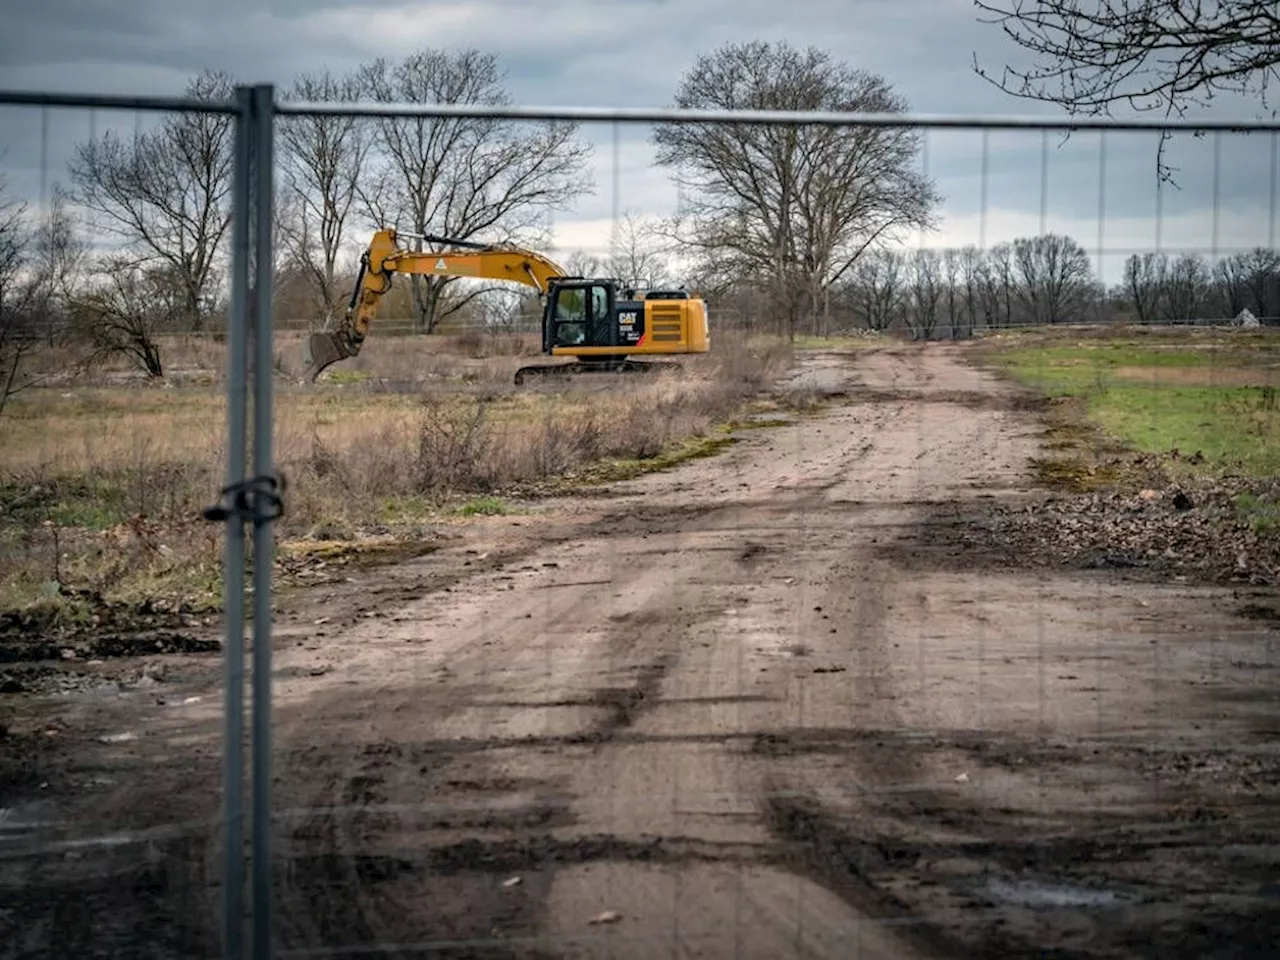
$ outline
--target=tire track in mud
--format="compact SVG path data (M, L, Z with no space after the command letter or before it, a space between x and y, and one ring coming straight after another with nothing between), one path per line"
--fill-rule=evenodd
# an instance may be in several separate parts
M727 692L723 660L736 659L742 638L722 616L709 627L710 654L684 653L674 674L667 674L668 707L681 692L702 700L718 717L700 737L684 728L659 742L632 742L599 771L581 770L579 795L595 784L633 801L592 807L592 822L609 822L615 836L631 836L648 829L676 844L692 836L751 844L758 852L754 872L737 871L739 887L761 891L756 895L776 900L781 873L766 872L771 864L816 881L811 897L823 886L837 892L853 912L832 902L818 908L797 905L778 921L799 922L843 939L862 921L872 897L847 898L848 878L813 870L773 847L793 848L798 837L779 829L780 797L814 787L808 780L763 771L731 741L745 729L787 722L768 710L781 703L799 712L795 720L805 723L805 695L790 692L796 681L789 668L775 669L777 681L739 681ZM704 597L716 597L717 587L736 593L743 566L755 582L799 572L806 578L829 556L832 565L805 588L819 599L811 615L797 615L792 589L784 589L747 603L755 632L763 636L814 636L808 657L829 657L851 639L836 628L822 629L833 618L856 629L854 664L839 669L853 681L844 702L886 703L887 656L881 635L880 585L889 574L858 556L865 533L822 524L830 515L831 495L876 449L875 433L902 411L900 404L852 414L834 414L838 446L809 461L807 470L788 470L781 482L746 482L747 495L728 504L647 509L641 494L633 515L613 531L659 540L651 549L658 556L673 557L680 549L697 558L685 562L702 568L716 555L732 555L735 565L723 583L704 583ZM862 773L868 783L879 784L919 778L915 756L908 750ZM882 931L862 932L864 955L902 956L904 951L923 954L926 944L915 936L908 946ZM614 887L662 888L664 881L646 867L614 864ZM585 911L592 900L580 877L571 873L552 888L572 891L558 899ZM646 714L641 734L656 739L673 727L662 709ZM748 702L762 704L763 714L732 719L728 715ZM760 930L761 941L777 949L779 929ZM764 514L774 535L763 542L758 529ZM882 710L876 719L892 725L895 716ZM648 922L659 929L675 920L654 918ZM722 911L713 899L703 904L712 914ZM852 582L860 588L851 600L846 586ZM710 803L709 813L697 813L697 807Z
M843 742L836 766L804 762L813 734L823 731L823 719L842 712L828 693L826 709L814 708L816 723L779 727L754 742L751 751L771 757L761 796L762 814L790 866L833 890L869 917L911 922L897 928L905 944L921 956L965 954L964 946L944 929L917 916L914 902L884 885L885 878L919 859L922 851L878 835L872 824L912 807L924 784L938 779L933 752L893 734L908 727L899 705L903 656L892 651L900 645L890 641L885 619L912 613L911 597L899 588L900 573L888 562L876 558L878 541L891 538L895 527L911 525L921 503L964 498L955 475L931 461L958 443L938 409L959 408L977 414L1002 413L1019 407L1007 398L982 389L939 388L939 374L917 353L905 363L898 359L876 369L873 381L851 395L847 406L873 405L878 412L871 430L897 429L914 420L916 452L908 458L900 446L867 463L867 495L858 502L872 516L878 515L889 536L883 539L876 530L844 529L844 551L854 558L837 573L840 580L858 586L850 618L858 628L847 669L854 679L848 688L844 723L831 725ZM974 442L973 454L981 457L982 433L963 421L959 433ZM836 500L858 482L847 480L829 487ZM833 776L856 781L833 793L827 783ZM835 587L822 602L839 606L844 592ZM915 472L915 497L910 492L910 473Z
M773 847L768 857L779 866L832 892L866 921L893 923L893 939L883 947L887 956L958 956L958 945L941 930L918 918L911 902L881 885L884 876L920 859L920 852L851 828L859 819L853 811L863 802L838 799L839 816L828 810L833 791L871 798L922 783L930 776L929 754L908 741L882 735L901 728L888 645L883 632L885 586L893 574L882 565L859 560L835 566L811 610L816 615L796 632L815 639L802 656L815 663L798 698L798 715L758 722L751 743L741 745L747 756L744 768L755 772L744 779L742 789L751 793ZM830 727L838 731L837 766L813 763L813 737ZM842 550L859 550L872 534L846 529L836 536ZM822 629L832 621L849 626L851 635L838 636L836 628ZM837 637L829 648L817 639L822 633ZM848 677L838 693L831 689L833 679ZM852 598L843 584L858 585Z
M573 585L544 600L534 590L516 590L506 606L496 609L486 629L453 648L446 684L432 689L390 683L369 700L383 716L411 703L411 716L395 735L402 746L416 745L437 762L433 769L421 768L411 789L447 808L452 801L501 801L510 796L510 784L520 784L520 792L554 796L552 815L494 817L490 812L466 816L456 809L443 820L407 815L374 820L362 815L334 818L321 814L298 838L319 832L336 856L306 857L305 863L318 880L293 892L296 908L327 914L326 904L344 896L344 887L357 887L358 896L347 895L347 912L358 911L361 920L346 923L356 936L369 937L407 915L393 888L406 881L403 872L370 874L372 850L407 848L434 869L451 857L459 858L450 873L457 875L461 864L470 864L469 896L453 892L451 900L517 934L537 929L538 902L530 893L538 884L521 884L514 894L498 885L491 872L516 859L523 865L539 852L555 861L583 862L603 857L655 859L662 843L585 835L580 841L559 840L545 831L570 826L576 821L563 796L563 777L535 768L513 777L494 766L492 754L545 750L549 742L559 749L598 751L650 705L665 673L678 658L678 647L669 639L655 655L651 641L655 628L674 638L679 632L646 605L618 609L605 619L597 655L623 683L593 683L576 696L552 696L529 704L507 693L503 681L493 678L494 655L486 646L517 634L540 605L543 619L572 618L593 622L591 589ZM538 715L548 710L568 710L576 720L563 734L540 737L526 728L507 735L484 715L491 710ZM476 598L486 601L492 596L481 575L479 589L455 595L437 611L437 621L473 629ZM316 806L332 803L330 796L368 777L368 764L358 763L353 768L332 770L327 791L305 801ZM518 673L521 665L538 668L539 650L527 645L502 667ZM402 802L411 791L403 777L372 800ZM534 571L526 582L543 586L563 564L550 562ZM317 924L302 932L300 943L328 942L327 926ZM449 785L462 777L473 787L464 799ZM420 918L416 934L421 939L435 928ZM662 589L641 590L640 597L662 596ZM556 547L547 547L542 556L556 556ZM306 712L327 714L313 704ZM420 730L430 741L411 736ZM343 873L341 862L354 865ZM502 905L490 902L501 894Z
M730 901L751 903L769 921L756 933L764 955L781 955L781 929L798 921L829 939L819 955L829 955L866 916L903 916L900 902L881 896L868 876L851 897L847 852L856 848L820 805L822 772L804 768L812 754L773 755L763 769L747 738L756 730L831 725L833 711L847 727L851 704L876 704L853 723L869 728L897 723L888 689L881 595L890 572L865 558L866 541L904 517L892 471L882 465L863 478L870 500L856 506L859 521L845 522L834 494L878 456L895 466L895 454L877 450L877 434L902 416L908 401L896 397L795 427L795 451L772 439L763 454L743 447L721 458L712 476L740 470L737 496L685 503L663 491L674 482L661 476L619 486L599 516L564 530L549 530L544 544L510 552L452 585L433 618L456 638L439 685L390 684L364 702L385 717L411 704L411 728L431 736L418 742L438 765L417 778L416 791L449 806L448 769L475 784L484 800L541 790L559 797L562 818L555 823L484 822L453 816L454 830L416 830L410 818L344 819L330 824L330 842L347 868L330 856L305 860L325 881L314 891L321 913L356 886L358 915L345 924L356 938L392 939L407 912L401 884L431 888L438 871L467 878L454 899L440 898L414 932L439 939L441 924L462 936L454 918L461 906L506 928L506 934L568 936L575 924L630 883L643 893L622 896L623 903L646 902L701 864L736 877L737 893L702 903L710 915L723 917ZM921 779L917 754L909 749L875 754L856 768L867 789ZM742 659L744 611L765 645L766 681L729 677L728 662ZM912 937L911 947L865 932L882 956L931 953L932 943ZM814 881L806 900L777 913L788 873ZM527 899L492 897L503 869L532 873L518 888ZM803 662L824 662L810 671L778 657L789 636L810 638ZM650 932L681 926L669 906L642 921ZM329 790L339 794L369 775L363 765L347 777L335 776ZM708 711L717 722L691 725L670 718L681 711ZM786 575L801 572L813 604L798 602ZM804 687L848 680L837 697L808 694ZM504 571L540 560L547 565L513 583ZM702 925L711 934L738 933L722 920ZM811 453L820 429L834 444ZM820 900L825 886L846 905ZM403 799L404 786L376 798ZM323 925L306 940L327 942ZM689 593L693 610L675 615ZM892 366L895 383L910 375ZM554 571L576 574L567 584Z
M418 803L398 787L406 779L393 773L398 759L421 773L428 768L417 761L439 758L434 749L419 752L394 745L381 750L363 750L350 769L333 768L326 778L330 793L313 793L308 802L315 812L290 833L282 857L278 944L284 950L348 947L361 954L374 944L489 940L496 928L531 929L540 911L537 887L505 888L494 870L513 869L536 855L540 847L532 841L524 852L489 837L544 831L565 823L565 807L553 797L539 796L539 785L497 784L509 788L533 787L531 799L495 808L484 803L448 803L449 796L490 795L494 784L470 776L464 782L451 777L448 759L417 779ZM530 955L511 951L500 944L482 948L432 950L432 955L505 958Z
M767 713L778 703L798 706L787 690L794 680L783 667L779 681L747 679L735 666L748 639L742 635L741 607L725 596L725 612L685 638L685 651L666 676L657 710L646 712L633 738L615 744L608 763L577 771L580 798L595 786L613 794L614 803L578 804L583 816L608 825L619 839L657 832L669 844L687 843L690 838L747 844L756 851L755 865L733 871L738 887L736 898L704 894L701 909L710 915L725 914L728 900L751 901L774 921L758 932L764 953L745 949L740 955L779 955L779 921L812 926L819 943L826 937L846 938L863 917L865 900L851 902L854 910L821 900L820 887L840 888L829 875L796 869L796 862L773 848L796 838L778 834L776 810L761 812L762 799L789 789L761 777L760 764L743 753L740 739L747 728L783 722ZM847 549L861 534L823 528L796 536L830 508L830 494L874 449L873 433L893 411L882 411L843 437L844 445L815 469L780 482L760 483L751 497L718 506L647 510L641 493L632 517L613 532L658 541L647 549L673 563L700 569L731 561L734 566L700 582L704 602L717 603L724 593L738 593L743 568L751 581L779 580L791 564L803 569ZM884 676L884 651L877 637L880 615L874 577L885 574L864 563L836 562L812 587L822 602L815 607L813 621L835 616L858 625L861 666L849 672L857 681L850 698L881 699ZM621 894L621 903L643 903L684 874L651 870L651 864L612 863L613 889L632 887L646 892ZM777 601L758 597L748 601L753 633L784 643L788 633L818 633L809 624L769 613L770 605L786 610L784 589ZM555 912L587 911L596 900L581 872L560 871L551 888ZM822 906L796 906L783 917L760 901L777 901L784 875L776 867L820 881L806 896ZM861 930L865 955L903 956L903 945L881 931ZM693 729L677 715L695 704L712 715L700 729ZM790 537L761 539L758 528L762 508L769 513L769 528ZM650 931L678 925L669 914L643 917ZM865 588L851 604L844 595L842 574ZM701 929L715 936L737 932L707 920ZM898 774L914 769L910 753L896 757ZM764 714L742 717L741 709L757 705ZM815 642L814 655L830 654L823 643ZM820 955L835 955L830 940ZM808 543L810 556L796 553ZM681 919L681 927L700 923Z
M895 706L894 659L883 626L894 573L888 563L871 559L878 531L904 521L914 512L903 493L892 451L875 462L875 432L903 416L906 406L899 382L916 371L893 370L892 380L898 388L873 401L877 406L869 422L845 423L851 435L868 432L857 453L829 467L829 475L810 478L806 486L815 492L792 503L774 501L773 523L778 530L803 528L811 512L827 520L840 511L832 494L849 484L849 473L865 466L869 499L857 505L880 522L862 530L856 525L831 524L824 545L830 551L853 559L837 561L816 586L812 616L792 615L794 633L812 639L804 657L827 662L812 671L811 677L833 675L851 678L840 695L802 685L800 693L765 699L789 700L799 715L792 718L790 728L801 732L842 712L841 732L897 729L903 721ZM920 855L903 848L851 833L847 801L839 818L828 813L821 798L830 794L830 767L816 767L775 739L765 752L757 740L749 750L757 757L767 753L769 762L742 763L741 790L756 795L760 817L779 849L773 856L790 870L834 891L861 916L899 921L912 920L912 903L880 885L884 872ZM858 795L921 783L929 774L928 754L901 744L898 749L859 752L856 742L845 741L850 751L841 755L840 777L856 775ZM941 930L919 921L897 928L899 937L879 945L886 955L951 955L958 944ZM793 535L790 551L763 550L756 540L747 540L739 559L763 576L762 561L782 569L805 566ZM788 729L787 720L777 715L757 718L756 728ZM824 629L832 620L853 630ZM830 649L821 640L836 635Z

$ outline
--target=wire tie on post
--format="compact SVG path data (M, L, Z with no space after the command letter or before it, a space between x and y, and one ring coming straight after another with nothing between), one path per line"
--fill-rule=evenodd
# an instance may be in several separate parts
M283 476L270 474L248 479L225 487L220 492L222 503L202 509L202 515L205 520L213 522L224 522L234 515L243 521L258 523L274 521L283 515L284 508L282 495L286 486Z

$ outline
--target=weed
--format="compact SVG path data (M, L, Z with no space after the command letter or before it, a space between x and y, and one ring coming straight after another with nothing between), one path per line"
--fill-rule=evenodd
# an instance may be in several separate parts
M508 515L514 512L510 506L500 498L492 496L485 496L470 500L456 508L456 513L461 516L497 516Z
M328 375L331 382L341 385L346 385L362 383L370 380L371 376L368 371L360 370L337 370L329 373Z
M1094 465L1080 459L1070 458L1051 458L1047 459L1033 459L1031 463L1039 483L1052 489L1075 492L1103 489L1116 485L1124 476L1116 465Z
M1260 536L1273 536L1280 532L1280 503L1273 497L1266 497L1250 492L1238 494L1234 501L1236 518L1245 525L1254 533Z

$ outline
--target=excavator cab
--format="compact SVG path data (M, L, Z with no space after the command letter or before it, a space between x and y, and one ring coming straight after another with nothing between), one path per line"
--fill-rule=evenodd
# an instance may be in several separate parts
M590 286L565 284L552 287L543 325L543 351L549 354L556 347L571 348L585 346L589 339L588 330L593 306L600 306L591 302Z
M616 288L611 282L601 281L576 280L567 282L554 280L548 296L543 327L543 351L553 355L558 347L568 351L586 347L615 347L620 346L618 312L615 306Z
M705 303L683 290L638 292L614 279L588 279L552 280L546 295L543 322L543 353L574 356L584 365L617 367L616 363L629 355L685 354L706 352L709 348L709 329ZM646 368L664 365L647 362Z

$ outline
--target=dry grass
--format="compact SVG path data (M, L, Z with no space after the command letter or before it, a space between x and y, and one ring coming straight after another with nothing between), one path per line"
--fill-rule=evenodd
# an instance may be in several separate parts
M315 385L296 384L300 337L282 337L278 347L276 461L290 484L280 534L287 540L415 537L470 498L513 496L595 476L624 475L701 452L716 441L715 429L789 367L792 358L787 345L718 338L713 355L689 359L682 374L579 383L555 389L521 390L511 385L515 367L532 361L528 337L372 338L364 353ZM173 591L192 601L216 601L221 529L199 520L200 509L215 500L225 472L225 397L222 391L223 346L194 338L166 344L169 375L164 386L130 382L127 369L101 368L72 382L25 391L6 410L0 474L0 606L15 606L70 585L128 599ZM54 370L58 358L47 354L42 360Z

